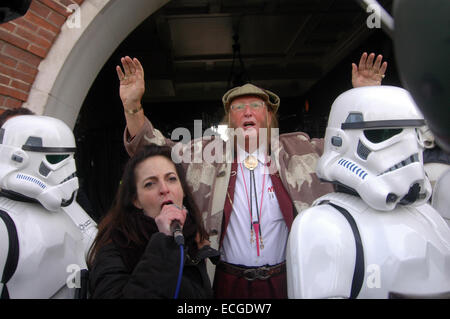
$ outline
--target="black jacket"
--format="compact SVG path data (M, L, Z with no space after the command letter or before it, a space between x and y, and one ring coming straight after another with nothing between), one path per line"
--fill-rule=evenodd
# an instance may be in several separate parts
M89 275L89 285L91 298L104 298L108 299L125 298L147 299L145 298L166 299L174 298L177 282L181 255L179 246L176 245L172 236L168 236L157 231L151 237L146 247L142 249L131 247L125 250L113 242L101 248L97 253ZM188 249L184 249L184 266L179 295L179 299L213 298L211 284L206 269L205 258L218 255L218 251L206 246L196 252L196 256L189 256Z

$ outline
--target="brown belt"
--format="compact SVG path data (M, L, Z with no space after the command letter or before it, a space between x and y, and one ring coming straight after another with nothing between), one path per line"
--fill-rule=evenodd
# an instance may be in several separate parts
M218 263L217 268L227 273L238 277L242 277L249 281L252 281L257 279L261 280L265 280L269 278L286 272L286 264L287 263L283 262L277 265L271 266L266 266L251 268L247 268L238 266L221 261Z

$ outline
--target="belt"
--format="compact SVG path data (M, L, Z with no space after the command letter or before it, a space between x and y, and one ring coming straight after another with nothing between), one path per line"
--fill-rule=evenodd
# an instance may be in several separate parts
M247 268L238 266L220 261L216 267L224 272L238 277L242 277L249 281L253 281L257 279L261 280L265 280L269 278L286 272L286 264L285 262L272 266L264 266L252 268Z

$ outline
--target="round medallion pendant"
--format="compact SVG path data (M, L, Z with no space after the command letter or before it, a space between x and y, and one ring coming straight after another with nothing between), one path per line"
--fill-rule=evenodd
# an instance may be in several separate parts
M257 167L258 161L254 156L248 156L244 161L244 165L247 169L252 170L253 170Z

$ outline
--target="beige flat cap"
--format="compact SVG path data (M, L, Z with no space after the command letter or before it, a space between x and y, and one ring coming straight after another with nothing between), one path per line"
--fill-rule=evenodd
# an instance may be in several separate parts
M272 92L258 87L249 83L242 86L233 88L226 92L223 96L222 101L226 112L228 113L231 102L236 98L241 96L250 95L255 95L263 99L268 106L269 106L271 111L275 114L279 108L280 102L280 98L276 94Z

